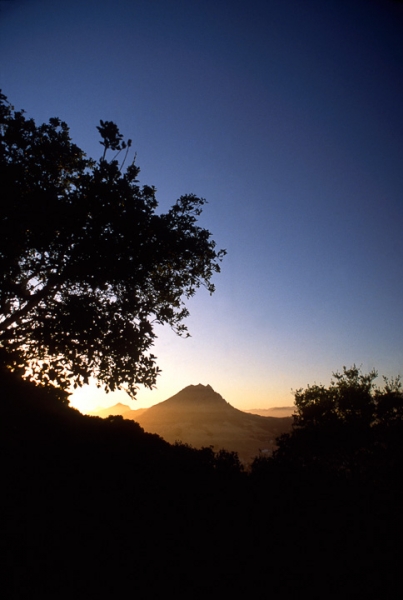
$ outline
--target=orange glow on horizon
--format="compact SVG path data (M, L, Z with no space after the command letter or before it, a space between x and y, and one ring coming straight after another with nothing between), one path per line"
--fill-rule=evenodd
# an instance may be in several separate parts
M147 408L164 401L176 394L189 385L195 385L202 382L194 381L189 383L185 382L168 382L168 385L159 387L153 390L139 389L137 398L133 400L123 391L107 393L102 389L97 388L94 382L73 391L70 397L70 405L84 414L111 407L119 403L128 406L134 410L142 408ZM293 406L294 398L290 391L286 395L280 391L268 393L258 387L247 390L232 389L228 386L219 383L211 387L235 408L245 411L253 409L265 409L287 407ZM203 382L204 386L209 382Z

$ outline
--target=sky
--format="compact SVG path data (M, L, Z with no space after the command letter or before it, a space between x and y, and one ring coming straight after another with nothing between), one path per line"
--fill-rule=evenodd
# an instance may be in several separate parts
M190 339L178 338L170 329L160 328L153 352L162 371L154 391L140 389L134 402L123 392L108 395L91 385L74 392L70 403L85 412L121 402L137 409L161 402L190 384L209 384L236 408L260 408L293 404L293 391L315 383L329 384L333 372L354 364L390 377L403 372L403 3L385 0L63 0L0 0L0 88L17 110L22 108L39 124L56 115L69 124L73 141L94 159L101 156L97 127L100 119L114 121L126 138L132 138L142 183L156 186L160 211L166 211L182 194L193 193L208 200L199 224L211 231L218 247L228 250L212 297L203 289L188 303Z

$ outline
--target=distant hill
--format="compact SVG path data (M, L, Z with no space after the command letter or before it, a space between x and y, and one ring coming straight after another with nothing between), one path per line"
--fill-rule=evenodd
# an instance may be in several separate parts
M111 415L114 416L120 415L127 419L133 420L137 420L137 416L138 417L148 409L144 408L136 409L132 409L128 406L121 403L117 403L117 404L110 407L89 412L88 415L93 416L97 416L102 418L106 418Z
M148 409L131 410L123 405L117 405L101 412L111 414L122 414L124 418L136 420L147 432L156 433L172 444L178 441L190 444L196 448L213 446L215 451L223 448L229 451L236 451L244 464L249 464L260 451L270 454L275 446L275 440L280 434L290 430L292 421L291 417L262 416L241 411L233 407L208 385L190 385L170 398ZM124 412L117 413L110 410L123 410ZM102 416L100 410L97 415Z
M295 406L285 406L283 407L274 407L266 409L253 409L245 410L245 412L259 415L263 416L278 417L290 417L294 414L295 410Z

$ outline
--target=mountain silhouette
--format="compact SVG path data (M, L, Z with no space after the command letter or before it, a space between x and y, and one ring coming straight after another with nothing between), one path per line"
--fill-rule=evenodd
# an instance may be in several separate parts
M198 384L188 386L170 398L148 409L136 411L126 410L122 414L125 419L132 419L138 422L147 432L156 433L170 443L180 442L189 444L197 448L213 446L215 451L222 449L237 452L241 461L246 464L250 464L260 451L270 454L275 447L275 440L281 434L291 429L292 417L276 418L247 413L233 407L209 385ZM108 410L116 409L117 405L109 409L104 409L105 414Z
M124 416L125 419L135 420L143 413L149 409L144 408L136 409L131 409L130 406L121 403L117 403L117 404L110 407L104 408L89 412L88 413L89 416L97 416L102 418L106 418L111 415L115 416L119 415Z

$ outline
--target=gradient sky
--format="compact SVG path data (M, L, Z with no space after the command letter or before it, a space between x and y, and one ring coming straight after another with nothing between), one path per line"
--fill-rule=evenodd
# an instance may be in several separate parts
M163 371L153 392L141 389L134 403L123 393L108 395L87 387L74 394L72 404L88 410L120 401L136 409L160 402L189 384L209 384L237 409L293 404L292 389L330 381L331 373L354 363L388 376L403 372L403 4L384 0L58 0L0 0L0 86L16 109L24 108L39 124L56 115L69 124L73 141L96 159L102 154L96 127L100 119L115 121L125 136L132 138L142 183L156 186L161 210L166 210L182 194L192 192L208 200L200 222L212 232L218 246L228 251L212 297L202 289L190 303L189 339L178 339L170 329L161 329L154 350Z

